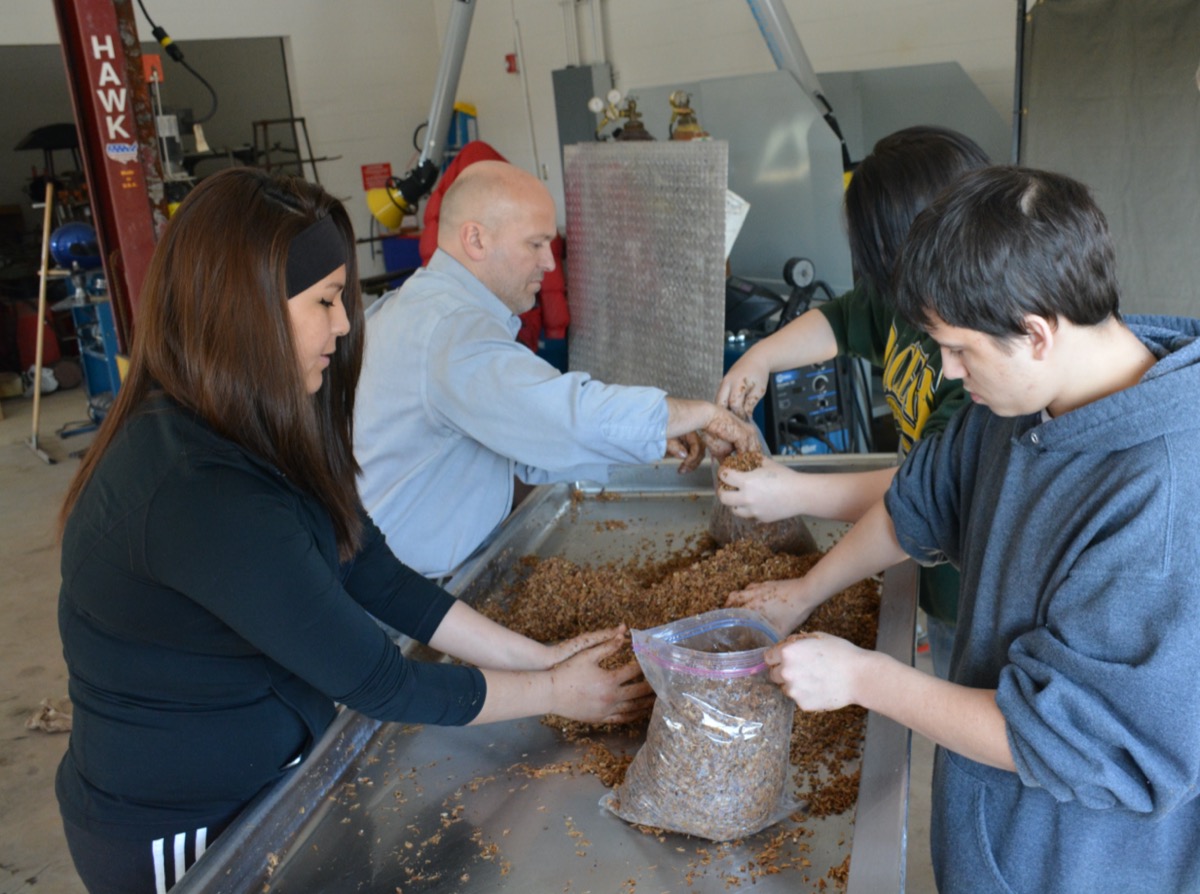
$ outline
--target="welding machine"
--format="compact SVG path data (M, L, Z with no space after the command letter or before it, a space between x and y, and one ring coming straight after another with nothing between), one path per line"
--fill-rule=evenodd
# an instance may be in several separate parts
M841 453L853 450L844 406L850 391L850 372L845 358L838 359L772 374L764 404L764 413L768 440L774 453L787 455L825 453Z
M765 397L755 409L754 420L764 433L772 453L788 455L849 452L855 449L848 425L853 390L849 360L837 358L829 361L771 374ZM812 263L805 258L790 258L783 268L784 280L793 288L787 298L762 285L734 276L728 277L726 285L726 338L724 367L726 371L758 340L776 331L808 310L819 289L832 298L827 285L816 280Z
M764 434L772 454L797 455L850 452L854 449L843 412L843 393L851 390L848 384L843 390L843 382L849 382L848 360L839 359L771 374L766 394L753 411L753 420ZM724 353L724 371L728 371L746 350L762 337L744 332L736 334L729 332L726 337Z

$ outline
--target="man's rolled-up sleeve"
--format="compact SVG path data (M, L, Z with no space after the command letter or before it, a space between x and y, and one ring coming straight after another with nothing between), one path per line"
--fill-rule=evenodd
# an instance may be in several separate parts
M565 374L509 338L506 332L489 318L464 312L443 319L433 334L426 409L432 418L519 464L560 473L573 467L656 461L665 453L668 412L664 392L654 387L606 385L579 371Z

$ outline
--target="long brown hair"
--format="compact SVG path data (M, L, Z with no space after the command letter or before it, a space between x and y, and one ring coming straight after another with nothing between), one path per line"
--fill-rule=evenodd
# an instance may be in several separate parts
M187 196L170 221L150 261L141 294L130 367L112 407L69 488L59 519L62 526L120 429L152 393L161 392L194 413L220 435L270 463L323 504L332 519L341 559L348 559L360 546L362 523L355 481L359 470L352 451L353 408L363 349L363 313L352 226L343 205L320 187L298 178L271 175L258 169L239 166L207 177ZM322 386L314 396L307 393L299 366L287 309L286 264L290 241L301 231L324 216L332 217L345 244L346 284L342 298L351 326L348 336L340 337Z

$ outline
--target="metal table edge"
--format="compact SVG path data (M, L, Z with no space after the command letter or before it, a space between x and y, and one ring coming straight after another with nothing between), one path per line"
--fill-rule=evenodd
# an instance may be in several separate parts
M846 894L875 894L879 892L904 892L907 849L907 814L910 786L911 733L909 729L875 712L869 712L862 760L859 793ZM884 575L876 649L909 666L913 665L915 654L914 628L917 605L917 565L910 560L888 570Z

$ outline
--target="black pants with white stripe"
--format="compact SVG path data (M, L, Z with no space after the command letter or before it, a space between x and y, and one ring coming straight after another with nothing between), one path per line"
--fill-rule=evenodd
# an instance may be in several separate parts
M121 840L95 834L64 820L64 828L69 849L77 871L89 894L165 894L199 858L228 823L222 824L221 828L197 829L154 840Z

